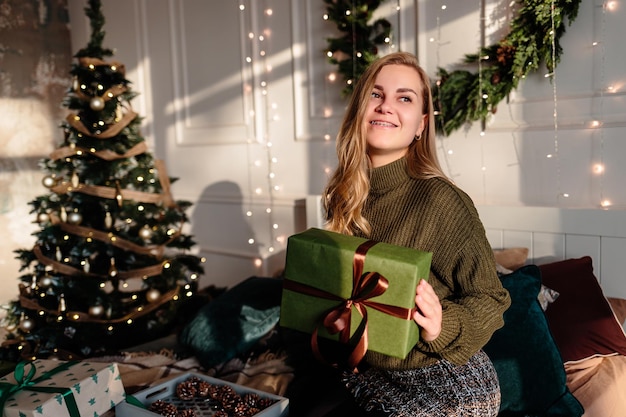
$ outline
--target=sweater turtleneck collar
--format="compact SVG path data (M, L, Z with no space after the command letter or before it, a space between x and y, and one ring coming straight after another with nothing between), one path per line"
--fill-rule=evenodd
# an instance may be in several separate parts
M407 181L410 177L407 171L407 159L403 157L395 161L380 167L372 168L370 171L370 191L376 193L382 193L394 188Z

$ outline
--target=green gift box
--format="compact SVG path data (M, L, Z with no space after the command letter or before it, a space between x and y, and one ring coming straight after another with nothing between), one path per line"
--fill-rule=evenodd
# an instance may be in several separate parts
M360 331L367 322L366 349L404 359L419 339L419 328L410 316L415 307L415 291L420 279L428 279L432 257L431 253L323 230L312 228L301 233L290 236L288 240L281 307L280 325L286 327L346 343L345 337L349 335L351 344L355 344L355 333ZM349 321L349 329L339 333L335 325L328 328L328 324L343 323ZM343 320L348 309L351 313L348 320ZM366 322L359 310L365 310Z
M124 399L126 395L117 364L101 362L69 362L39 359L31 362L20 362L13 373L0 379L0 387L3 416L8 417L46 416L95 417L102 415Z

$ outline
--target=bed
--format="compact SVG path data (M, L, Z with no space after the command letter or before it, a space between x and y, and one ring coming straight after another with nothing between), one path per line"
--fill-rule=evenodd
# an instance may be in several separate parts
M485 349L496 366L502 389L501 416L555 416L626 417L626 292L626 210L568 209L533 207L479 206L478 210L493 248L500 278L511 294L513 304L505 316L505 326L496 333ZM290 417L300 417L311 415L322 416L333 407L332 401L308 412L297 404L298 398L315 399L316 394L309 391L310 385L302 384L290 350L285 348L285 341L278 323L281 288L281 277L250 277L222 293L200 309L194 319L180 333L144 346L139 346L114 358L103 358L119 362L125 385L129 393L157 383L177 372L193 371L292 398ZM299 206L307 213L304 228L320 227L319 196L311 196Z

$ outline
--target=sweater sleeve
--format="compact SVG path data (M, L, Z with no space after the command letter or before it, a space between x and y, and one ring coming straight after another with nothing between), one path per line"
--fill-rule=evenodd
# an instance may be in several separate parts
M431 282L441 301L443 313L442 331L438 338L431 342L419 341L414 349L426 355L444 358L455 364L465 363L469 358L485 345L496 330L503 326L503 314L510 304L509 294L503 287L497 275L494 256L478 214L470 198L460 190L452 188L452 193L438 203L445 206L446 214L440 213L436 220L431 218L431 224L436 224L439 238L432 242L433 261L431 272ZM440 211L435 207L434 212Z

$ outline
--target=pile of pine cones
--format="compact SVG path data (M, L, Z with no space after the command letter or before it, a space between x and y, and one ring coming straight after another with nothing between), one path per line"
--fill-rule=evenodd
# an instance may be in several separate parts
M214 384L197 377L191 377L177 384L175 392L177 398L183 401L190 401L197 398L201 398L214 401L215 405L215 411L212 417L252 417L275 403L275 400L249 392L242 395L238 394L230 385L224 384ZM171 402L164 400L157 400L150 405L148 409L151 411L166 417L198 417L193 409L178 407Z

